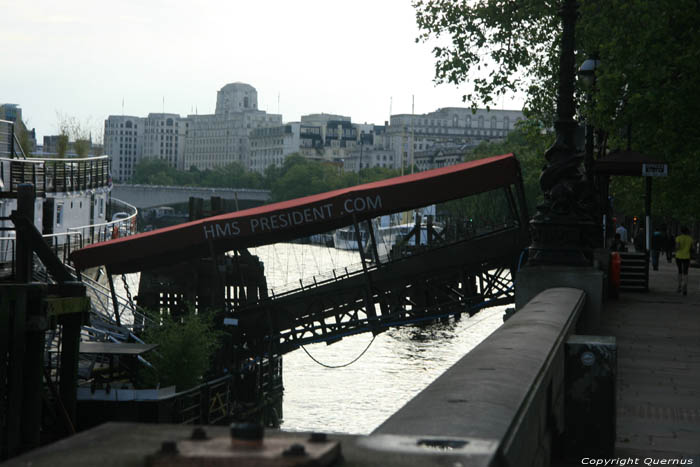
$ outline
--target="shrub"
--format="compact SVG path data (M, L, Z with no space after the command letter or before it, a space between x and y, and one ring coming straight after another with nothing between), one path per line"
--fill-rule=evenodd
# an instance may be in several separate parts
M186 390L201 383L203 377L209 369L213 354L218 349L221 332L214 329L213 322L213 313L197 314L192 309L174 319L170 314L156 315L156 321L162 321L161 325L148 328L142 336L145 342L158 344L157 348L148 354L147 358L154 368L145 367L140 376L141 382L145 387L166 386L175 385L177 391Z

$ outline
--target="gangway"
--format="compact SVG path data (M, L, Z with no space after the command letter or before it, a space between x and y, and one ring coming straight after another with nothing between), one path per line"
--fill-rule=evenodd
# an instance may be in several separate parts
M88 246L71 254L71 258L78 271L103 265L109 275L152 270L168 271L177 269L176 265L199 260L199 266L183 269L211 275L195 292L178 294L172 301L224 306L229 322L235 322L241 338L249 348L281 355L306 343L320 341L333 342L349 334L367 331L377 333L392 326L466 312L472 313L480 307L512 302L513 297L511 272L516 266L520 252L527 243L528 217L519 163L513 154L506 154L264 206L207 218ZM414 249L410 255L381 259L371 252L375 239L365 244L358 238L362 269L308 286L301 283L299 288L280 295L269 295L264 279L257 289L251 277L237 279L243 269L262 275L262 265L240 266L250 256L247 248L293 240L353 224L358 232L360 223L366 223L372 232L372 219L435 204L439 205L493 191L502 193L508 213L506 222L478 234L472 232ZM238 291L219 301L202 297L202 289L211 292L211 283L217 283L223 288L234 287ZM227 268L235 272L227 279L221 279L219 271ZM156 305L167 308L170 304L155 300ZM184 283L198 278L190 274Z

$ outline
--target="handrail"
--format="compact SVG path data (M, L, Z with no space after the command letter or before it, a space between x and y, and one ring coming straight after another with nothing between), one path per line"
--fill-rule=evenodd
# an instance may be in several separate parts
M89 161L108 159L110 155L104 155L100 156L90 156L86 157L72 156L67 156L64 158L51 158L40 156L35 156L26 158L26 160L21 160L10 158L4 157L0 157L0 161L22 162L33 163L40 163L45 161L54 162L62 162L71 163Z
M114 220L102 223L85 225L81 226L73 227L69 227L67 231L76 231L80 229L92 228L113 225L128 221L132 221L138 214L138 209L134 206L121 200L115 199L117 198L112 198L112 202L117 202L123 204L127 209L132 210L133 208L133 213L127 217L122 219Z

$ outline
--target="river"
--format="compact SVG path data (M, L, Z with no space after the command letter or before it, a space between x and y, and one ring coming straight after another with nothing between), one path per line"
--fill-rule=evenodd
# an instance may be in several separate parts
M335 366L347 364L366 351L357 361L343 368L327 368L317 363L302 349L286 354L283 361L284 397L282 429L293 431L319 431L358 434L368 434L421 390L502 324L503 306L481 311L471 318L463 317L460 321L394 329L378 335L372 342L372 335L367 333L349 337L329 346L322 343L305 346L309 354L324 365ZM360 260L358 253L313 245L289 244L278 244L252 249L251 253L259 256L264 262L269 287L276 291L298 286L300 278L307 279L314 275L327 275L332 269L357 268Z
M389 330L373 338L369 333L347 337L331 346L322 343L305 346L308 355L302 348L287 354L283 358L284 403L282 428L289 431L318 431L367 435L421 390L501 325L505 306L484 309L469 319L466 315L460 320L421 326L409 326ZM293 244L277 244L250 249L251 253L260 257L264 264L268 285L275 293L299 287L299 281L331 276L334 269L338 272L360 268L360 253L315 245ZM132 291L137 290L138 274L132 274L127 278ZM361 356L357 361L341 368L328 368L314 361L309 354L319 362L329 366L342 366ZM125 294L120 280L115 283L118 293Z

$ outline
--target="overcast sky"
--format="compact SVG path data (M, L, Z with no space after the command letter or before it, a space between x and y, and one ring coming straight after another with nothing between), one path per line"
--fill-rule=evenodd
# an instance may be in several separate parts
M4 41L0 49L0 102L19 104L30 127L35 127L40 144L44 135L58 133L57 112L73 117L101 131L104 119L111 114L122 114L122 100L125 115L143 116L163 110L181 115L214 113L216 91L229 82L245 82L258 89L259 109L282 114L284 122L299 120L301 115L324 112L351 116L353 122L382 124L388 118L393 97L392 113L411 113L411 95L415 95L415 113L426 113L445 106L464 106L460 98L469 88L434 84L434 63L430 45L414 43L418 32L410 0L202 0L195 1L166 0L65 0L0 0L0 29ZM502 99L500 108L521 109L522 100Z

